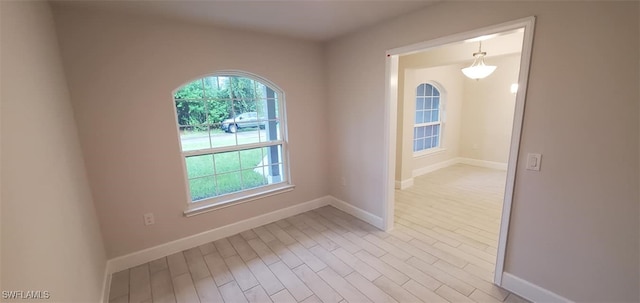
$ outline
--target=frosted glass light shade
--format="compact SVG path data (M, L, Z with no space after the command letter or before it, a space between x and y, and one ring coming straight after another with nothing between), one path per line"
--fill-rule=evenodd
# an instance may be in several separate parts
M478 65L476 66L472 66L465 68L461 69L464 74L464 75L471 79L478 80L476 79L481 79L486 77L493 73L497 67L495 66L482 65Z
M479 43L479 48L478 52L473 53L474 61L472 65L466 68L461 69L464 75L470 78L475 80L482 79L488 76L494 72L497 66L492 66L484 64L484 57L486 56L486 52L482 52L482 40Z

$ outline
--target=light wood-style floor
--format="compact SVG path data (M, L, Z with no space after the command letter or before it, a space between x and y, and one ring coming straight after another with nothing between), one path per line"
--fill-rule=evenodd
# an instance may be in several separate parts
M412 188L396 192L396 225L393 231L385 233L347 214L329 206L308 212L172 255L114 274L112 278L110 302L383 302L525 302L524 300L492 284L497 238L505 176L504 172L463 165L456 165L418 178Z

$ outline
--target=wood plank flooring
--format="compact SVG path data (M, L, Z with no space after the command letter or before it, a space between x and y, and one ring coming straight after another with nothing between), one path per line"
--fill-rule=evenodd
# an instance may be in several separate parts
M396 193L396 226L390 233L380 231L348 214L329 206L301 214L175 254L113 274L110 294L110 302L309 302L527 302L492 284L493 273L505 176L505 172L463 165L455 165L415 179L414 187Z

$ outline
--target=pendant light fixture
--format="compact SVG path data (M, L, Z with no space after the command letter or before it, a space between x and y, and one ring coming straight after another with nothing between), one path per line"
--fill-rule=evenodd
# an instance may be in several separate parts
M482 41L479 41L479 51L474 53L473 52L474 61L472 65L468 67L461 69L464 75L471 79L479 80L484 78L488 76L494 72L497 66L492 66L484 64L484 57L486 56L486 52L482 52Z

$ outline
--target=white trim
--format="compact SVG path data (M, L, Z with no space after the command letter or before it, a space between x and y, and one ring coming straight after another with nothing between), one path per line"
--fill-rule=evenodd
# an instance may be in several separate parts
M109 301L109 295L111 283L111 274L108 269L108 261L105 265L104 280L103 279L102 297L101 302L104 303L108 303Z
M533 46L534 33L536 20L534 16L514 21L511 26L517 26L524 27L524 33L519 75L519 89L516 96L516 103L514 111L514 117L512 129L511 142L507 172L507 176L498 243L496 261L496 267L494 273L494 281L497 285L501 285L506 256L506 249L515 184L515 178L519 152L524 115L527 87L528 89L528 79Z
M384 229L383 219L382 218L371 213L339 199L329 195L329 204L334 207L354 216L380 229Z
M156 246L111 259L107 263L107 272L110 274L149 262L162 257L204 244L210 242L233 235L246 230L257 227L327 205L335 198L328 196L323 197L264 214L210 230L194 235L189 236Z
M566 303L574 302L570 300L537 285L522 279L507 272L503 272L502 287L507 290L533 302Z
M458 158L458 163L475 166L499 170L507 171L508 163L495 162L491 161L482 160L469 158Z
M229 146L217 147L201 149L185 151L182 152L184 157L191 157L195 156L229 152L241 150L254 149L266 147L276 146L283 145L285 142L282 140L272 140L274 141L269 141L254 143L238 144ZM259 132L261 130L256 130ZM228 171L223 172L227 173Z
M396 180L395 183L395 189L398 189L403 190L413 186L414 182L414 178L410 178L405 180L400 181Z
M415 124L413 126L414 128L419 127L430 126L439 125L441 124L441 120L437 120L439 121L431 122L427 122ZM440 108L437 109L440 110Z
M507 169L507 163L502 163L461 157L458 157L436 163L428 166L415 169L412 172L412 176L413 178L421 176L435 171L441 169L457 164L463 164L475 166L506 171ZM396 181L396 188L398 188L397 186L400 181ZM401 182L405 182L410 179L408 179ZM413 186L413 179L411 179L412 183Z
M447 44L466 40L485 35L488 32L494 34L513 30L525 27L535 20L535 16L533 16L523 18L490 26L479 28L464 32L438 38L388 50L386 53L388 56L401 55L405 55L423 51L438 47ZM525 31L525 37L526 35L526 29Z
M531 16L525 18L472 30L402 47L391 49L386 52L387 59L385 69L385 92L384 141L385 147L383 157L383 171L387 178L382 184L383 188L383 224L386 230L391 229L394 223L394 188L396 136L398 69L398 60L399 56L427 50L451 43L465 40L484 35L511 31L524 28L524 33L519 76L519 90L516 97L510 152L507 173L507 177L498 244L494 281L497 285L501 285L506 253L506 247L512 201L514 192L515 176L518 159L524 112L524 105L532 52L535 17Z
M259 199L292 191L295 187L295 185L285 183L281 183L276 186L257 188L261 190L248 195L245 190L244 195L236 195L236 197L211 204L195 204L189 207L183 212L186 217L189 217L208 212L232 206L252 201ZM204 202L211 200L201 200Z
M386 57L385 74L386 79L385 92L385 103L384 108L385 112L384 121L384 128L388 131L383 133L383 141L385 148L383 150L383 159L386 159L386 165L383 161L383 179L386 178L382 188L384 201L383 210L384 211L382 229L388 231L392 229L394 224L394 206L395 194L394 187L395 183L396 159L396 144L397 116L398 76L399 54L390 55L389 53Z
M440 162L424 167L412 170L412 175L414 178L420 176L424 175L443 168L459 163L459 158L454 158Z
M424 150L417 152L413 152L413 158L420 158L430 156L434 154L438 154L447 151L447 148L439 147L434 147L436 148L432 148Z

